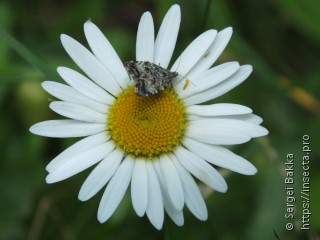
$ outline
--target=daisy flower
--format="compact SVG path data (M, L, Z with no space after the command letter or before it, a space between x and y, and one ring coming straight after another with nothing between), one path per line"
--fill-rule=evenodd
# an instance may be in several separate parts
M232 28L227 28L219 32L213 29L205 32L192 41L170 68L168 68L175 47L180 24L180 7L174 4L166 14L155 38L153 19L149 11L142 15L138 28L136 44L136 61L152 63L179 74L165 90L151 96L143 97L136 95L133 84L123 63L107 39L95 24L89 21L84 24L84 31L91 51L69 36L62 34L61 41L66 51L84 74L65 67L58 67L57 71L67 84L48 81L41 83L44 89L59 100L50 103L50 108L57 113L69 119L51 120L38 123L29 128L32 133L43 136L60 138L85 137L68 148L52 160L46 168L49 174L46 178L47 184L64 180L92 166L96 165L81 187L78 198L84 202L92 197L103 188L105 188L98 210L98 219L101 223L107 221L117 208L130 184L132 204L138 216L146 215L155 228L161 229L164 221L164 211L179 226L184 224L183 207L186 206L194 216L203 221L207 219L208 215L205 203L193 176L218 192L226 192L227 184L215 167L219 167L247 175L254 175L257 170L251 163L222 146L245 143L252 138L268 135L268 131L261 125L262 119L252 113L250 108L238 104L222 103L199 105L222 95L244 81L252 71L251 65L241 65L237 62L228 62L217 66L211 67L227 45L232 33Z

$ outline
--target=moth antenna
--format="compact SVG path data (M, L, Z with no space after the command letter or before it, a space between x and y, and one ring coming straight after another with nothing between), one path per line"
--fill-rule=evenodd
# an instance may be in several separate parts
M180 79L181 81L185 79L189 81L188 82L190 81L194 86L196 86L190 79L186 79L188 78L184 75L177 74L183 78ZM177 68L174 72L178 73L177 72L178 67L179 68L182 58L183 57L179 57L179 60Z
M185 86L184 84L183 90L185 90L189 84L190 82L193 86L197 86L189 79L187 79L188 78L184 75L180 75L179 73L179 76L183 77L179 80L182 81L185 79L186 79L185 81ZM179 57L179 62L177 68L178 69L180 65L182 57Z
M179 59L179 60L176 70L173 71L173 72L178 74L178 79L177 80L181 81L187 77L183 75L180 75L177 71L179 68L181 61L182 57L177 58ZM181 57L181 54L180 55Z
M177 67L173 72L177 73L177 71L179 68L181 61L182 58L180 53L180 57L178 58L179 60Z

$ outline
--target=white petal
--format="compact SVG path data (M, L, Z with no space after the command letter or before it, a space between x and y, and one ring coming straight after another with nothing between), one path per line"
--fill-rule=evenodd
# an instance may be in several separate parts
M105 113L106 111L106 104L103 104L95 101L91 99L80 93L71 87L67 85L55 82L50 81L46 81L41 84L44 89L53 96L61 100L68 102L76 103L96 110L100 112Z
M214 41L206 52L189 73L188 76L191 79L197 76L211 67L223 51L228 43L231 37L232 33L232 29L233 28L229 27L218 33Z
M161 229L163 224L164 218L164 211L163 200L160 187L158 178L154 169L152 161L147 161L146 163L148 179L148 202L147 206L146 213L150 221L155 228L159 230Z
M243 158L224 148L223 147L211 145L195 141L186 137L182 143L192 152L196 154L204 159L210 163L220 167L225 168L238 173L248 175L252 175L256 173L257 169L249 162Z
M178 226L183 226L184 224L184 219L183 212L182 210L178 210L174 207L170 201L169 196L167 196L163 198L165 210L170 218L172 219L174 223Z
M67 159L66 160L66 161L53 171L49 173L47 177L46 178L46 182L48 183L52 183L56 182L61 181L74 175L88 168L98 162L102 159L110 152L114 149L114 145L112 143L108 142L97 146L93 148L83 152L75 157Z
M187 130L185 134L186 136L204 143L216 144L221 145L240 144L248 141L251 139L248 133L241 129L237 129L233 128L230 124L223 121L217 121L218 119L201 119L199 120L190 121Z
M185 81L182 81L178 83L175 87L175 89L180 98L186 98L195 94L200 93L200 92L208 89L224 81L234 74L240 67L239 63L237 62L228 62L215 67L205 72L196 78L190 80L191 82L188 87L185 87Z
M115 96L121 91L121 89L118 83L107 68L99 61L97 59L93 54L82 45L78 42L72 38L66 35L62 34L61 37L61 41L63 46L69 55L78 66L94 81L110 93Z
M95 195L98 191L104 187L111 178L116 170L117 170L123 157L123 152L118 150L119 149L115 149L115 150L108 154L95 168L86 179L81 188L78 196L79 200L84 201L85 201L89 199Z
M155 42L155 52L154 59L153 63L154 63L164 68L167 68L173 53L177 38L180 25L181 18L181 14L179 5L175 4L169 10L165 16L163 21L161 25L157 36Z
M85 151L88 150L108 141L110 137L108 137L106 132L102 132L85 138L77 142L65 150L56 157L47 165L46 170L49 172L51 172L58 168L63 164L65 163L66 159L74 158L74 157L79 155Z
M252 66L250 65L242 65L237 72L227 79L219 84L211 88L201 92L195 94L189 97L184 100L185 104L188 106L205 102L213 99L220 96L229 91L244 81L249 76L252 71Z
M198 187L194 180L187 170L182 166L173 154L169 155L169 156L172 160L178 172L183 186L186 204L190 211L199 219L203 221L207 220L208 216L206 205Z
M229 115L246 114L253 113L251 109L245 106L237 104L219 103L220 104L202 105L196 105L190 106L186 109L188 114L193 114L203 116L220 116Z
M73 103L66 102L60 101L56 101L51 103L50 103L49 107L54 111L59 114L63 116L77 120L89 122L100 123L106 123L107 118L106 114L103 114L86 107Z
M154 168L156 171L159 181L161 189L162 196L163 198L163 202L165 210L169 216L174 222L176 225L181 226L184 224L184 220L183 211L181 210L177 210L174 206L168 194L168 190L165 182L165 178L162 170L160 165L160 161L153 161Z
M136 159L132 174L131 187L131 195L133 207L136 212L138 216L142 217L146 211L148 199L148 178L147 173L146 164L144 159Z
M260 117L254 114L245 114L243 115L239 115L229 116L226 118L231 118L244 121L249 122L255 124L261 124L263 121L264 120Z
M188 115L186 116L188 121L192 121L204 119L208 119L210 117L206 116L202 116L190 114L186 114Z
M134 166L134 160L130 156L126 156L128 157L123 161L118 169L110 181L103 195L99 206L98 213L98 219L100 223L102 223L108 220L114 212L120 203L129 185L131 179L133 166Z
M211 116L202 116L198 115L188 114L188 120L191 121L206 119L230 119L239 120L258 125L262 123L263 121L264 120L260 117L254 114L247 114L233 115L229 115Z
M129 82L129 78L127 73L123 65L123 64L118 55L110 43L101 31L96 25L89 21L84 24L84 32L91 49L95 55L102 63L111 73L114 78L119 84L122 88L126 88ZM104 80L108 81L108 77Z
M259 137L267 135L268 133L267 129L259 125L235 119L220 118L218 119L208 119L193 121L192 124L194 126L208 126L212 125L219 126L222 128L228 129L236 131L241 131L243 132L252 138L257 137Z
M199 157L186 149L182 147L178 147L174 153L177 158L179 161L186 169L200 180L209 186L217 191L222 192L226 192L227 188L227 185L224 179L214 167L213 167L204 160Z
M65 138L70 137L80 137L92 135L98 133L105 131L105 124L95 123L88 123L80 121L74 120L49 120L45 121L35 124L30 127L29 131L37 135L49 137Z
M214 30L208 30L196 38L183 52L180 56L175 62L171 68L172 73L173 72L177 72L180 74L178 75L186 76L187 74L198 61L207 50L213 41L218 31Z
M184 197L183 190L179 176L171 160L166 155L162 155L161 157L160 155L160 164L164 177L164 181L169 198L170 198L173 205L177 210L182 210L184 203Z
M260 117L254 114L248 114L230 115L211 116L205 116L190 114L188 114L187 117L188 121L192 121L210 119L230 119L239 120L258 125L262 123L263 121L264 120ZM203 106L205 106L204 104Z
M81 74L69 68L63 67L58 67L57 70L61 77L71 86L76 90L82 94L98 102L105 104L112 104L114 97L112 96L100 87L90 80Z
M139 61L146 61L153 62L154 54L154 26L152 17L150 13L151 12L145 12L142 16L140 21L139 23L137 35L136 46L136 60Z

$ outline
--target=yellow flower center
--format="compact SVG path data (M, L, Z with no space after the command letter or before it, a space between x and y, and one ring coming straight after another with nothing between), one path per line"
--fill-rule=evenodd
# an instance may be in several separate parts
M128 154L145 157L150 159L163 153L172 151L179 143L187 124L185 114L185 109L182 100L178 99L176 94L172 89L168 88L160 93L152 96L145 97L137 96L132 85L122 91L114 101L108 112L107 127L110 131L111 137L118 147L125 151Z

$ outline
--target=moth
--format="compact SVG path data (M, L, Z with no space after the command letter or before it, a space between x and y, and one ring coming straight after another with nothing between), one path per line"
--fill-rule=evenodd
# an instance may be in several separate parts
M124 63L124 66L128 73L130 78L134 83L135 92L137 95L145 97L146 96L154 95L162 91L178 76L178 72L172 72L159 66L148 61L129 61Z

